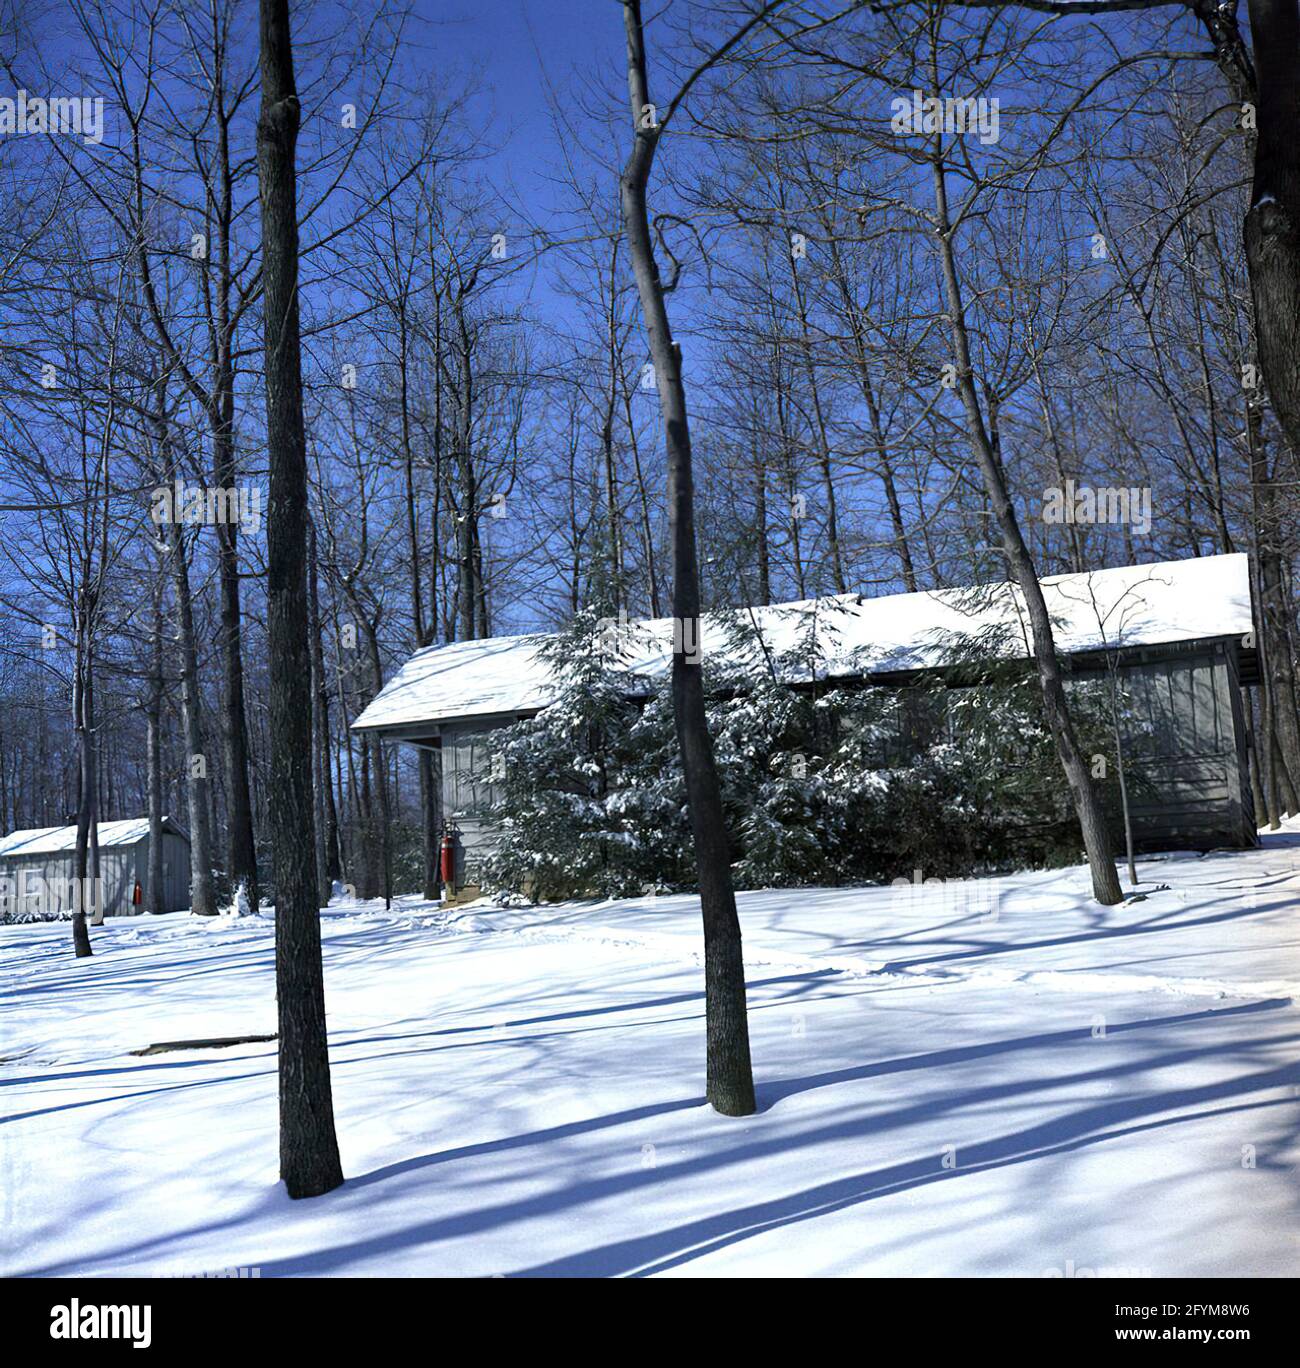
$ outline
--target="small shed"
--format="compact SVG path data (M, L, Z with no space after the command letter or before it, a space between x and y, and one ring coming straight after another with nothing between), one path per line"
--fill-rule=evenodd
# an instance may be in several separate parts
M0 913L50 915L75 909L79 893L85 910L90 911L89 897L76 886L75 869L77 827L73 825L16 831L0 839ZM149 905L150 828L147 817L98 823L100 894L106 916L141 914ZM189 907L190 873L189 838L170 818L162 818L163 911L174 911ZM137 883L141 892L140 904L133 902Z
M1042 583L1067 684L1118 669L1130 709L1123 731L1146 794L1133 806L1137 843L1143 849L1239 847L1257 844L1248 763L1245 687L1258 681L1249 562L1243 553L1051 576ZM489 814L496 792L488 764L489 732L544 710L554 695L555 681L542 649L549 636L537 633L427 647L411 657L355 721L352 727L433 751L440 758L443 811L461 830L464 875L469 879L496 836ZM746 615L774 655L807 642L817 681L901 689L926 677L945 679L954 638L988 637L996 654L1009 658L1031 655L1027 608L1018 587L1004 583L870 598L853 594L749 609ZM630 688L649 693L669 677L674 625L665 619L635 624L624 659ZM701 653L730 651L731 632L718 614L701 618ZM805 668L789 687L809 686Z

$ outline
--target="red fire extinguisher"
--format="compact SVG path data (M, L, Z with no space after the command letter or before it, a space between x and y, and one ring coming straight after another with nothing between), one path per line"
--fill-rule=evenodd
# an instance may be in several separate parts
M449 828L443 836L440 853L440 870L441 880L448 890L454 889L455 867L455 839L454 834Z

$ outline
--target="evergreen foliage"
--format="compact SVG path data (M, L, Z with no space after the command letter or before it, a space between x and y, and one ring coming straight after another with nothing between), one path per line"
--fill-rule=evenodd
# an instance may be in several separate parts
M783 656L770 653L741 611L729 622L727 649L706 659L710 721L727 813L737 888L889 881L899 876L950 877L1064 863L1079 857L1080 837L1043 715L1038 683L1026 660L995 661L989 640L949 641L951 688L932 680L900 689L831 685L821 679L814 628ZM493 740L495 807L501 838L483 873L487 888L545 899L588 895L624 896L692 888L694 867L668 689L651 692L626 666L638 646L637 629L586 613L544 648L558 680L555 701L539 715L502 729ZM1109 754L1103 685L1075 683L1071 689L1081 740L1091 753Z

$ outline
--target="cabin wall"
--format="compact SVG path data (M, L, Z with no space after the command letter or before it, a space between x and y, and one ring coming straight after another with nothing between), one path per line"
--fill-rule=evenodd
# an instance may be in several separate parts
M73 910L79 900L75 880L76 859L74 852L35 853L0 858L0 907L6 914L23 913L44 915ZM100 857L100 875L105 915L117 915L122 911L123 889L126 872L130 867L129 852L125 862L118 848L103 848ZM89 897L82 895L87 913L92 913ZM126 888L126 900L129 905L130 888Z
M1230 643L1219 643L1192 653L1154 649L1139 653L1120 667L1118 678L1127 704L1121 732L1124 742L1126 773L1131 777L1130 804L1136 845L1142 850L1241 847L1258 843L1248 774L1245 723L1241 705L1238 663ZM1122 823L1115 832L1122 845Z
M1237 644L1232 639L1123 650L1116 677L1122 700L1121 732L1135 845L1139 850L1199 849L1252 846L1257 840L1248 768L1247 739ZM908 689L917 676L893 681L893 686L907 690L909 705L900 711L897 732L884 741L881 764L906 764L937 740L951 735L947 704L954 690ZM1118 853L1124 850L1124 830L1113 744L1102 744L1108 769L1099 786L1112 818L1112 832ZM1066 688L1102 682L1108 673L1104 658L1097 655L1067 658Z
M187 838L167 832L164 836L164 880L166 897L164 903L165 911L187 910L191 907L190 844Z
M74 900L75 852L0 857L0 913L72 911ZM148 858L149 842L147 838L130 846L103 846L100 850L100 875L105 916L130 916L145 910L132 902L137 879L147 900ZM185 838L170 832L164 832L164 910L179 910L189 906L189 847Z
M492 780L487 738L494 732L516 720L512 717L445 724L441 728L441 793L444 818L454 823L460 833L457 875L457 884L477 883L482 860L496 847L497 829L487 816L491 806L500 796L499 785Z
M101 847L100 852L100 874L105 915L114 916L134 915L138 910L131 902L135 883L136 851L147 849L147 841L134 846Z
M68 889L73 873L73 856L32 854L0 857L0 912L7 916L18 914L42 914L56 910L69 903L63 890Z
M188 841L176 833L164 831L162 839L163 862L162 907L165 912L187 910L190 905L190 850ZM150 901L149 878L149 844L147 838L135 847L135 876L139 881L142 892L141 910L147 910Z

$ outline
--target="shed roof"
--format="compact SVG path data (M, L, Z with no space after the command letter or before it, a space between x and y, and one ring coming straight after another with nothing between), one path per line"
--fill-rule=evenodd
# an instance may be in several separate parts
M4 857L66 853L76 848L77 825L73 824L59 827L20 830L0 838L0 858ZM147 817L98 823L98 843L101 848L133 845L149 836L149 822ZM169 818L163 817L163 830L189 840L185 833Z
M1009 629L1002 648L1007 655L1029 654L1030 640L1023 596L1013 584L1003 583L972 589L942 590L868 598L848 595L750 609L768 649L777 654L813 638L819 678L852 678L942 666L955 636ZM1248 634L1253 629L1248 556L1235 554L1100 570L1045 578L1043 586L1059 652L1070 655L1115 646L1149 646ZM415 653L352 724L355 730L405 730L421 724L539 711L554 697L553 673L538 653L549 635L537 633L429 647ZM625 667L649 684L670 670L672 650L671 618L635 623ZM727 649L727 625L715 615L704 615L700 642L704 654Z

